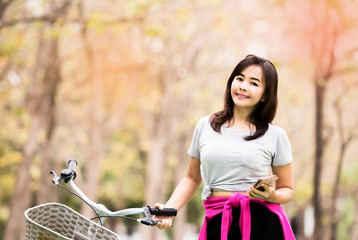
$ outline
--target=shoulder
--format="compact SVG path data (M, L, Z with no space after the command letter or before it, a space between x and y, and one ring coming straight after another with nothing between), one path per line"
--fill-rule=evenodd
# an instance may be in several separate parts
M284 166L291 162L292 162L292 149L289 138L288 137L284 129L275 125L270 124L268 132L269 132L269 138L275 149L275 153L274 158L272 164L272 166Z
M199 119L196 124L196 128L199 128L200 129L205 127L209 125L210 125L210 120L211 116L210 115L206 115L208 116L205 116Z
M210 124L210 121L211 115L206 115L208 116L205 116L200 119L199 120L197 124L200 125L198 124L203 125Z
M272 135L280 136L284 135L282 136L286 136L287 135L284 129L276 125L270 124L269 123L269 127L267 132Z
M207 129L211 127L210 125L210 121L211 117L212 116L209 115L205 116L198 120L196 124L195 131L195 132L200 133L207 130Z
M284 129L278 126L270 124L267 132L269 136L269 139L274 142L279 146L286 146L290 145L290 141L286 132Z
M289 142L289 139L287 134L285 130L277 125L269 124L269 126L268 130L265 135L271 139L272 140L276 142Z

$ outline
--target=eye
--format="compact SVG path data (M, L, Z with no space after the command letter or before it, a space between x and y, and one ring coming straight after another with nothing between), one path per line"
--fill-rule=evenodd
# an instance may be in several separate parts
M251 82L251 85L256 86L257 86L259 85L255 82Z
M236 76L235 79L239 81L243 81L243 78L240 76Z

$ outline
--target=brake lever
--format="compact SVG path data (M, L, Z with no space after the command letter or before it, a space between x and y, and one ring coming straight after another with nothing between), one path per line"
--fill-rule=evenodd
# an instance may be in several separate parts
M52 178L52 182L56 185L58 185L60 181L61 177L60 177L52 170L51 169L50 174L54 175L53 180Z
M156 221L152 220L148 221L144 219L141 219L140 222L141 223L148 226L153 226L157 224L158 222L162 222L160 220Z
M152 215L151 215L149 207L143 207L143 217L144 218L140 219L140 223L144 224L148 226L153 226L157 224L157 223L162 221L158 220L154 220L152 219Z

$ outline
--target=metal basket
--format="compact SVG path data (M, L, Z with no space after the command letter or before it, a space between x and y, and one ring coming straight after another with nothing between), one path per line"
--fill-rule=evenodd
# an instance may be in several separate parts
M25 235L25 240L68 240L72 239L79 240L119 240L120 238L117 234L97 224L63 204L55 203L48 203L42 205L36 206L25 211L26 224Z

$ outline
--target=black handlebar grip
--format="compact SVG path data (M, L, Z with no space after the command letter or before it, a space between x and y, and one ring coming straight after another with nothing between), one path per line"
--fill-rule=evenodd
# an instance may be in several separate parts
M163 216L176 216L177 214L177 209L173 208L165 208L162 210L161 210L158 208L153 208L149 207L149 210L152 215Z
M77 161L75 160L69 160L68 165L68 169L72 170L74 173L77 165Z

